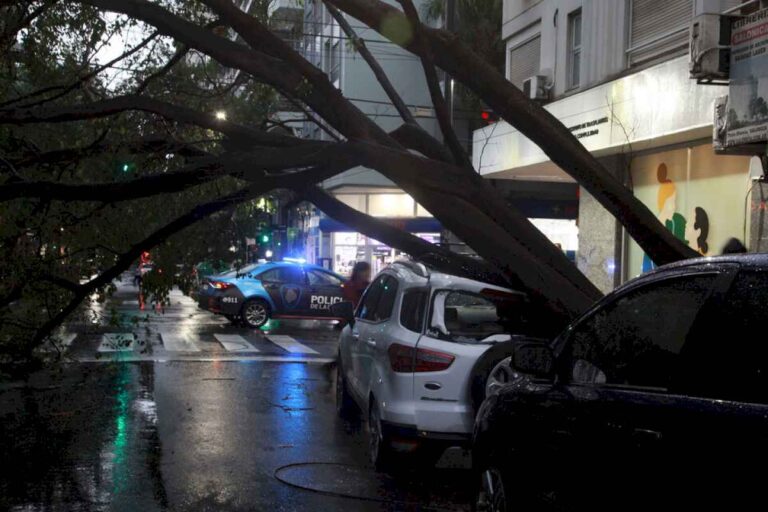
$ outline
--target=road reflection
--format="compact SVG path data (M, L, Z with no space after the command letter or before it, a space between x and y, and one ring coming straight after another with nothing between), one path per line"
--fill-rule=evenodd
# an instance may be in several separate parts
M95 372L66 369L60 374L17 388L0 391L0 437L3 441L0 453L0 509L45 510L70 510L84 508L98 510L162 510L168 506L159 464L161 449L156 426L157 418L154 397L154 371L152 365L117 364Z

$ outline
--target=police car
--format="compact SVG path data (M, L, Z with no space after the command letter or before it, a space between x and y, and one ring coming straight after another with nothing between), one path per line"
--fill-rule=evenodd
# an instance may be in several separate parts
M342 290L344 278L322 267L290 261L255 264L209 277L204 280L199 291L198 300L199 307L217 314L225 315L233 323L243 323L250 328L259 328L266 324L270 318L309 318L334 319L330 309L331 305L342 301Z

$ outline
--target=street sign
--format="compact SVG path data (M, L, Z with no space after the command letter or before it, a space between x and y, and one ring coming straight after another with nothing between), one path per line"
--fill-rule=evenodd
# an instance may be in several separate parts
M733 21L731 36L731 53L729 93L726 111L725 145L729 147L768 141L768 66L768 9L764 9Z

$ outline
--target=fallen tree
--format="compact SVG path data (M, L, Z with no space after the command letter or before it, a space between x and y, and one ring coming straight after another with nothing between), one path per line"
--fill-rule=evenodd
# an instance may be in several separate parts
M270 30L266 12L244 12L229 0L202 0L177 8L143 0L69 0L46 5L43 10L34 0L0 8L10 15L0 25L0 35L6 50L0 81L0 216L5 220L0 234L0 255L9 265L0 273L6 294L0 298L1 331L28 341L27 350L45 338L90 295L108 286L143 250L177 244L181 230L209 229L211 239L236 236L221 225L233 226L236 211L277 190L292 190L324 211L374 238L426 260L446 271L501 283L526 291L547 318L548 329L555 330L591 305L601 295L591 282L514 207L474 171L454 132L436 78L435 67L441 68L468 88L543 149L548 156L601 202L658 264L695 255L669 233L643 205L596 160L561 123L511 85L497 71L450 33L421 24L411 0L400 0L402 9L377 0L328 0L329 10L369 64L404 123L390 134L364 114L331 83L326 75ZM411 195L481 257L479 261L452 253L343 205L312 184L360 165L379 171ZM420 59L442 134L439 139L420 127L382 69L346 20L343 12L388 37L385 20L407 27L412 37L392 39ZM308 121L318 123L335 141L309 140L265 129L271 110L280 98L300 106ZM90 64L102 38L122 33L129 26L140 26L146 37L104 66ZM117 63L135 74L117 87L111 86L103 73ZM66 48L50 34L70 32L75 43ZM212 115L216 106L229 107L233 118ZM37 307L45 313L34 321L23 315Z

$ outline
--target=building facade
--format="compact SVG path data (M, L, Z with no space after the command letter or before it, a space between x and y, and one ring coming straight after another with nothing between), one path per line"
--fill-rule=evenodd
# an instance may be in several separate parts
M750 194L753 178L762 172L758 158L715 154L712 146L713 100L728 93L728 86L702 85L689 78L689 32L692 20L698 14L740 13L759 7L759 2L720 0L505 0L502 33L507 49L506 76L515 85L532 93L552 114L565 124L596 157L637 195L675 235L703 255L717 254L731 236L750 243L762 237L751 232ZM584 190L580 189L574 235L577 240L577 265L604 292L654 266L613 217ZM474 166L485 178L515 182L570 183L574 180L551 162L538 147L508 124L501 122L473 132Z

